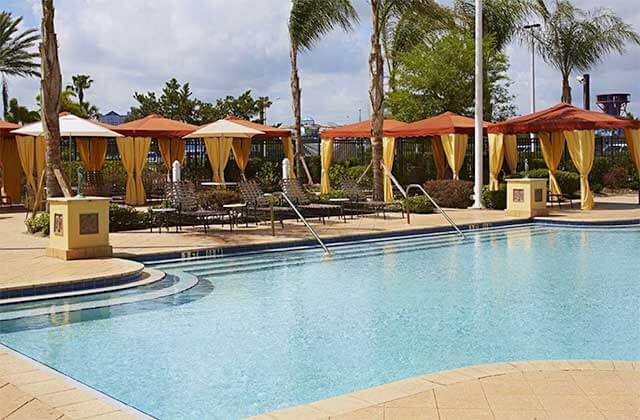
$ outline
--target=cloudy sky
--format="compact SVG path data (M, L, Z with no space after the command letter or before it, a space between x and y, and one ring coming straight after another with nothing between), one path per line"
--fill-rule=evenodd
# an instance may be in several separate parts
M74 73L90 74L95 82L86 95L87 99L98 106L101 112L114 111L125 114L134 103L133 92L159 91L167 80L173 77L190 83L196 97L209 102L226 95L237 95L250 88L256 96L269 95L274 103L268 114L268 122L291 122L290 107L288 42L286 26L290 0L56 0L56 29L58 33L64 82L68 82ZM316 121L342 123L357 121L360 109L365 119L368 112L368 81L367 58L369 46L369 18L366 0L354 0L361 15L361 23L354 33L334 33L325 38L314 50L301 57L301 79L303 90L303 115L313 117ZM606 62L591 71L592 93L627 92L632 94L631 111L640 115L640 85L638 81L640 61L640 47L632 46L624 56L611 55ZM529 80L529 52L526 46L515 44L508 47L511 64L510 75L519 112L526 113L530 109ZM560 80L558 72L538 60L537 103L538 109L558 103L560 95ZM24 16L26 26L38 27L40 14L40 0L0 0L0 9ZM33 106L38 87L37 81L11 78L10 94L29 106ZM640 11L635 0L608 0L606 4L640 31ZM601 7L602 0L573 0L579 8ZM582 104L581 87L572 76L575 104Z

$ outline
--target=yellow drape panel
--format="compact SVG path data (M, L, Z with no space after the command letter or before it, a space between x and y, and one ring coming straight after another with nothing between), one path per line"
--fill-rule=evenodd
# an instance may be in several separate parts
M295 174L294 169L296 165L295 158L295 151L291 137L283 137L282 140L283 148L285 156L289 161L290 165L290 178L295 178Z
M388 169L392 171L394 161L395 153L395 137L383 137L383 162ZM390 177L385 174L384 181L384 202L392 202L394 198L393 194L392 183Z
M204 139L208 157L212 169L213 177L215 182L225 182L224 173L230 154L233 140L232 138L219 138L215 137L213 138L206 138Z
M560 187L556 178L557 169L561 161L564 149L565 139L563 132L540 132L538 135L544 161L549 171L549 191L553 194L561 194L562 192Z
M240 170L241 174L243 178L245 177L244 173L248 164L251 150L251 138L234 138L232 142L232 148L235 160Z
M38 137L34 139L35 149L35 165L37 185L39 186L41 179L45 176L46 160L46 142L44 137Z
M86 170L91 171L98 171L103 168L106 157L108 142L107 138L81 138L76 140L81 161Z
M0 165L2 166L3 174L3 183L2 187L4 195L8 196L12 203L19 203L21 194L20 171L20 163L17 146L15 138L5 138L0 140Z
M488 188L492 191L499 191L499 183L498 178L503 165L505 153L504 152L504 134L500 133L490 133L488 136L489 160L490 183Z
M446 170L447 162L441 138L440 136L434 136L431 143L432 149L432 155L434 162L436 170L436 179L444 179L446 174Z
M464 134L449 134L441 136L442 145L450 167L453 173L453 179L459 179L459 174L463 164L466 152L468 141L468 135Z
M327 193L331 190L329 173L332 160L333 150L333 145L334 141L331 137L330 139L322 139L321 144L320 153L321 151L321 172L320 193Z
M595 150L595 130L575 130L573 131L563 131L567 141L567 146L573 162L580 174L581 186L581 201L583 210L591 210L594 206L594 198L589 186L589 175L593 165Z
M185 152L185 141L181 139L173 138L163 137L157 139L162 158L164 163L167 170L171 170L174 161L178 161L182 166L184 162Z
M638 171L640 174L640 129L625 129L625 136L628 147L632 160L635 164Z
M515 175L517 172L518 155L517 142L517 135L504 135L503 146L504 144L504 156L510 171L510 175Z
M144 205L146 200L144 188L142 181L142 173L147 160L147 156L152 138L144 137L121 137L116 139L119 152L124 168L127 173L127 185L126 190L125 203L129 205Z
M25 174L27 183L34 193L37 191L39 179L43 172L46 150L44 150L46 146L43 138L37 138L30 136L16 136L16 144L21 165Z

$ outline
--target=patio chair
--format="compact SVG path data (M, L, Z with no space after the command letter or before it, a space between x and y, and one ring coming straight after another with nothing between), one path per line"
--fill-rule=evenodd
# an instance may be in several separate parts
M279 206L275 205L271 207L271 197L267 196L256 181L252 180L242 181L237 184L237 189L246 205L247 217L258 223L262 221L270 220L270 214L272 209L275 217L280 223L282 228L284 228L284 218L294 216L293 211L288 207Z
M177 221L177 231L185 224L194 225L202 225L206 233L212 222L224 222L224 218L228 213L216 210L203 209L198 202L196 193L193 184L189 182L182 181L167 183L167 197L166 201L171 207L176 209Z
M365 211L373 211L377 217L382 211L383 217L386 221L386 209L388 204L383 201L376 201L368 200L366 195L359 185L357 180L350 177L344 177L341 181L341 189L346 193L348 198L351 200L349 209L356 212Z
M165 200L167 179L167 175L162 173L145 172L143 175L143 184L148 202L152 204L155 203L160 203Z
M333 215L337 215L343 218L346 224L346 219L344 216L344 207L341 205L318 203L312 203L307 197L305 192L297 179L282 179L281 184L283 191L292 202L301 210L313 216L319 217L323 224L325 223L325 217L328 218Z

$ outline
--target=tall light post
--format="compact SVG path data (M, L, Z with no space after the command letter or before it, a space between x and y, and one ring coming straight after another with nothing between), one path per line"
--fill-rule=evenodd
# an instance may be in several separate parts
M476 0L475 7L475 119L474 142L474 164L475 168L474 177L474 201L473 208L478 209L482 208L482 203L481 199L483 184L483 109L484 102L483 97L483 0Z
M523 26L523 29L527 30L531 32L531 58L530 62L531 66L531 79L530 83L531 101L531 113L536 112L536 97L535 74L535 33L536 29L540 28L541 24L531 24ZM530 147L532 152L536 151L535 150L535 135L531 132L530 139Z

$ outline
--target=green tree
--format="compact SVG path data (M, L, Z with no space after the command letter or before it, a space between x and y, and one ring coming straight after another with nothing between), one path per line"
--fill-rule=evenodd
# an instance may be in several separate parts
M291 74L290 79L292 99L292 107L296 137L296 161L302 156L303 147L302 142L301 117L301 91L297 59L300 52L308 51L326 34L338 27L346 31L350 31L358 20L358 16L350 0L293 0L288 25L290 41L290 54Z
M88 89L92 86L93 82L90 75L85 75L79 74L72 76L72 83L67 86L67 89L72 90L77 95L78 101L81 106L84 104L84 91Z
M18 124L25 124L40 121L40 113L37 111L31 111L26 107L19 105L17 98L12 98L8 103L8 111L6 115L6 120Z
M569 81L572 72L577 71L581 72L589 70L593 66L599 63L611 52L624 53L628 42L640 45L640 37L629 24L610 10L606 9L597 9L589 11L581 10L566 0L555 0L553 9L549 8L543 0L537 0L536 11L543 19L542 30L537 34L533 35L536 41L537 51L543 60L560 71L562 78L562 102L571 103L572 99L571 87Z
M36 44L40 37L35 29L19 30L24 18L20 17L14 18L11 13L5 12L0 12L0 74L2 77L3 113L6 115L8 111L8 85L6 80L6 76L28 77L39 77L39 64L37 60L38 54L35 49Z

